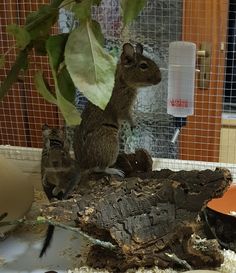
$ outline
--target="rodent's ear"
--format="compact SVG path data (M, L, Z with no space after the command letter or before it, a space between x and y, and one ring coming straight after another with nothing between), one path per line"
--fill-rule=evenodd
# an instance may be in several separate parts
M135 58L135 54L134 47L129 43L125 43L123 46L123 51L121 55L121 64L127 67L129 67L133 65Z
M136 53L142 54L143 52L143 48L142 44L138 43L136 46Z
M49 135L51 131L50 127L46 124L45 123L42 127L42 133L44 138L47 138Z
M135 51L134 52L134 47L129 43L125 43L123 46L123 54L128 57L133 58Z
M42 131L49 129L49 126L45 123L42 127Z

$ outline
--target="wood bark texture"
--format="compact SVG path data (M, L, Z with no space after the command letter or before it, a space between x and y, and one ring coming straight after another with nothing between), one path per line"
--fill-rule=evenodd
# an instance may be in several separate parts
M50 207L43 213L52 215L56 220L65 221L75 220L77 226L89 235L104 241L110 242L117 247L113 250L95 245L91 246L87 259L87 264L97 268L105 268L113 272L125 272L127 268L146 267L157 265L161 268L180 266L172 256L184 261L193 268L214 268L220 265L223 261L218 242L214 240L204 240L198 236L204 236L202 223L199 219L199 214L210 199L221 197L232 181L231 173L226 169L183 171L176 172L166 169L159 171L151 171L152 160L146 151L140 150L134 154L128 155L120 155L116 165L122 169L126 175L124 179L113 177L99 177L91 176L81 194L79 190L70 200L56 203L54 207Z

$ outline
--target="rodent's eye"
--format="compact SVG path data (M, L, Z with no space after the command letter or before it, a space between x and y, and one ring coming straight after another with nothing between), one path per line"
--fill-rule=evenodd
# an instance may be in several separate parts
M139 66L142 70L146 70L148 68L148 64L147 63L143 61L143 62L140 63Z

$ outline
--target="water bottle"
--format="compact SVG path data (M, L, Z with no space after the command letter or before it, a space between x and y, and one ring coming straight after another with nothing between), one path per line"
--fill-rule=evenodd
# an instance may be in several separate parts
M176 117L186 117L189 115L193 115L194 111L194 91L195 73L196 51L196 44L189 42L179 41L171 42L169 46L169 55L168 78L168 88L167 109L167 113L172 115Z

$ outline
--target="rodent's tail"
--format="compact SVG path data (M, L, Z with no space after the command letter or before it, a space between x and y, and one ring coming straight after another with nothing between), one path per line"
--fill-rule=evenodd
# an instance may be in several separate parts
M46 255L47 248L50 246L52 239L55 227L53 225L49 225L47 231L46 236L44 241L42 250L41 251L39 257L41 258L45 253Z

